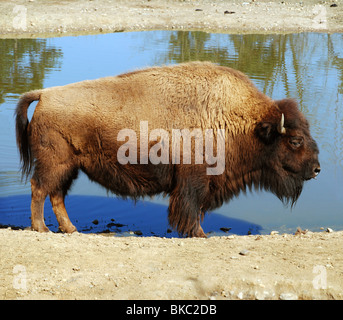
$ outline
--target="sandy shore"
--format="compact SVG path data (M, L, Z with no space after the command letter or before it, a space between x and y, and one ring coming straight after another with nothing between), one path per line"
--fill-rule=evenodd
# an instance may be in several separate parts
M212 237L208 239L169 239L145 237L114 238L101 235L76 233L71 235L0 229L0 299L233 299L343 299L343 253L342 248L343 232L276 235ZM164 1L160 0L142 1L58 1L17 1L0 1L0 38L25 37L47 37L80 34L159 29L168 30L202 30L215 32L270 33L315 31L320 32L343 32L343 1L279 1L275 2L261 1Z
M282 33L312 31L321 32L343 32L343 0L337 0L304 0L300 1L290 0L271 1L263 0L196 0L142 0L116 1L110 0L68 1L19 0L17 1L0 1L0 37L49 37L59 35L82 34L108 32L148 30L202 30L214 32L241 33Z
M0 229L0 299L207 299L215 300L228 299L343 299L343 257L342 248L343 232L325 232L294 235L263 235L216 237L205 239L195 239L136 237L119 238L93 234L76 233L71 235L52 233L41 234L36 232Z

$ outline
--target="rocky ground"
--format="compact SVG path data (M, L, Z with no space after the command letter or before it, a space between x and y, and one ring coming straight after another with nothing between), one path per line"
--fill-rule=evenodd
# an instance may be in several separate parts
M343 32L343 0L337 0L281 0L277 1L259 0L168 0L132 0L128 1L112 0L69 1L19 0L6 1L0 0L0 37L34 37L123 31L154 30L158 29L169 30L202 30L214 32L256 33L317 31L322 32Z
M328 232L287 234L213 237L206 239L192 239L144 237L118 237L78 233L67 235L52 232L44 234L29 231L0 229L0 299L343 299L343 232ZM0 37L35 37L153 29L200 30L222 32L277 32L300 32L304 31L343 32L343 1L276 1L270 2L262 0L248 1L166 1L160 0L142 1L111 1L107 0L81 1L52 1L34 0L0 1Z
M70 235L52 232L43 234L31 231L0 229L0 299L209 299L214 300L231 299L343 299L343 232L327 232L287 234L211 237L207 239L138 237L117 237L94 234L75 233Z

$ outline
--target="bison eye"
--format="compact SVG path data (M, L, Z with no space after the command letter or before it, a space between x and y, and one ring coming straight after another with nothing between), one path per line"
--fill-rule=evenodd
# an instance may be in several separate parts
M303 145L303 139L304 141L303 137L292 137L291 139L290 137L289 144L290 144L292 148L296 149Z

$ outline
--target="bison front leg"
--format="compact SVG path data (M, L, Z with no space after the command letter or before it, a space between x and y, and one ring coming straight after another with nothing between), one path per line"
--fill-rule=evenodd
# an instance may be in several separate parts
M198 193L193 186L194 184L183 181L171 194L170 199L168 220L170 225L175 229L182 235L186 235L189 237L200 237L207 238L200 224L204 214L200 207L200 198L201 192Z
M189 236L187 237L192 237L207 238L207 237L202 228L200 224L200 222L198 222L197 226L190 231L187 235Z
M62 232L68 233L72 233L76 231L76 227L72 224L70 220L65 207L64 198L65 198L62 192L58 192L50 194L50 199L54 213L55 213L59 226L59 230Z
M39 186L39 184L35 178L31 178L31 189L32 193L31 200L31 226L32 230L40 232L48 232L49 230L46 226L44 220L44 204L47 194L45 190Z
M202 221L204 217L204 212L202 211L201 211L199 216L198 214L198 229L196 235L193 236L198 237L207 238L206 234L204 232L200 224Z

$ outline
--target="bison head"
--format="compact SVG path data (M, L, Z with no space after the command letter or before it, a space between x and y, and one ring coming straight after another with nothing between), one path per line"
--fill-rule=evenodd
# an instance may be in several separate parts
M272 192L281 199L285 203L291 202L292 206L297 200L301 193L304 181L314 178L318 175L321 169L318 159L318 155L319 151L316 143L310 134L309 125L303 114L299 110L297 104L294 100L286 99L285 100L277 101L274 109L268 117L257 124L255 132L261 143L261 167L262 167L259 186Z

